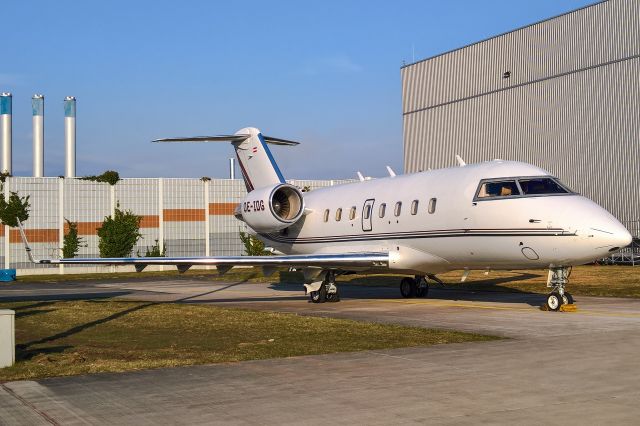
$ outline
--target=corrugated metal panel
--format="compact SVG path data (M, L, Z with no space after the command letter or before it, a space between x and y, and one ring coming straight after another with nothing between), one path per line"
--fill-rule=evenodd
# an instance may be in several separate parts
M596 201L623 221L640 219L640 125L640 58L637 58L554 79L407 115L404 119L405 133L406 170L410 172L455 165L454 154L459 154L468 162L486 161L496 158L524 161L543 167L558 176L571 187Z
M405 172L411 172L455 165L454 154L460 154L468 163L499 158L526 161L551 171L575 189L601 204L624 222L640 219L640 125L640 0L610 0L427 60L402 69L404 124ZM513 72L511 78L505 80L500 76L507 69Z
M610 0L494 38L417 63L402 68L403 97L403 113L407 113L472 96L506 88L541 79L640 54L638 43L640 36L640 2L636 0ZM503 72L511 71L511 77L507 79L502 78Z

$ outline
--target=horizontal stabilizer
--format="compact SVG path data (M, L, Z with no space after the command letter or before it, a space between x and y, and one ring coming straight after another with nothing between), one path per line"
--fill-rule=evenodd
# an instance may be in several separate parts
M153 142L163 143L164 142L241 142L251 137L249 134L237 134L233 135L226 135L204 136L187 137L165 138L153 140ZM299 145L299 142L293 141L262 135L264 142L275 145L292 146Z

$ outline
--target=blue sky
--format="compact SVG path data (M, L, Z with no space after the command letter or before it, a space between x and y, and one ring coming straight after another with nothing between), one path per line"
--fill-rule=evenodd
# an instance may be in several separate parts
M150 144L151 138L231 133L244 126L256 126L267 135L303 141L295 148L274 148L274 154L287 178L351 178L358 169L371 176L385 175L385 164L402 171L402 133L400 65L433 55L593 3L579 0L317 1L236 1L57 1L5 2L2 7L2 35L0 69L0 90L13 92L14 175L31 174L31 97L35 92L45 94L45 175L63 175L63 98L69 94L78 97L77 138L77 175L96 174L111 168L126 177L227 177L232 148L223 144Z

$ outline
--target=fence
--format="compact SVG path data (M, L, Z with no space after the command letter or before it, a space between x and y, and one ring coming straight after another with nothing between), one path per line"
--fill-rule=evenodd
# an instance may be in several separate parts
M35 257L60 257L67 219L78 224L78 232L83 242L77 257L99 257L97 230L101 225L104 217L112 214L117 206L122 209L129 210L142 217L140 231L142 236L133 252L145 255L147 249L157 241L166 251L166 256L242 255L242 245L239 239L239 231L245 229L244 224L232 216L235 207L247 193L242 180L218 179L209 180L191 179L170 179L166 178L122 179L115 186L79 179L14 177L5 179L2 190L7 198L12 191L22 196L30 195L30 216L24 226ZM28 261L18 230L0 225L0 264L5 268L15 268L21 274L108 272L116 269L108 266L89 267L78 265L55 266L47 265L34 265ZM292 180L292 184L311 189L343 183L348 181ZM117 270L133 270L133 267L122 267Z

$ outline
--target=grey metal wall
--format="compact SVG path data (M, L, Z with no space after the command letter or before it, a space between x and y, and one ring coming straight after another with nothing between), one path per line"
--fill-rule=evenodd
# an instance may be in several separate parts
M530 162L551 171L573 188L595 200L625 222L640 219L640 0L610 0L585 8L407 66L402 69L405 172L411 172L455 165L454 154L460 154L468 163L498 158ZM504 71L510 71L511 78L503 78Z

